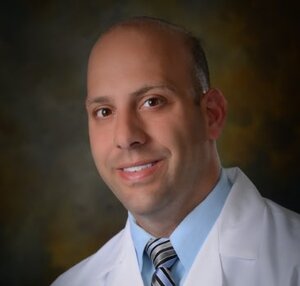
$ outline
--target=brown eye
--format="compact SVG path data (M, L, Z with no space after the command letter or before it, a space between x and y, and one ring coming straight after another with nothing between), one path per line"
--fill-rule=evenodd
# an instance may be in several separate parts
M147 107L154 107L163 103L164 103L164 100L161 98L157 97L153 97L148 99L144 102L144 106Z
M96 116L100 118L103 118L111 115L112 113L112 111L108 108L101 108L96 111Z

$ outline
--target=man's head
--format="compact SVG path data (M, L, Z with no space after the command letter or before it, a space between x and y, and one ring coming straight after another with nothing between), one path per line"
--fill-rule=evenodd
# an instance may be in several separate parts
M94 46L90 57L88 71L88 94L86 103L89 117L89 132L93 156L100 175L123 204L135 217L138 223L150 232L157 235L167 234L209 193L218 178L220 167L215 142L222 130L226 111L226 102L219 90L209 89L208 73L205 58L201 56L204 66L195 70L195 48L192 44L189 34L183 29L153 19L132 19L114 26L105 33Z

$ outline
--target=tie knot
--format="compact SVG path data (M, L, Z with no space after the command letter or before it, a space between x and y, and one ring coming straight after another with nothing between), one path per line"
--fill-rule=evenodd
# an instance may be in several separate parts
M163 238L159 238L155 239L150 239L146 246L145 250L152 261L156 269L162 267L170 269L178 258L176 253L169 239Z

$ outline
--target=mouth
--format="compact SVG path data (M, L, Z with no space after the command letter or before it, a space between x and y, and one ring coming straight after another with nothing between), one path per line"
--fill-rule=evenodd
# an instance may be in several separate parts
M149 163L145 164L142 164L129 167L123 168L120 169L124 172L133 173L137 172L150 168L156 164L158 162L156 161L154 162Z
M153 177L156 172L160 169L160 167L162 160L155 160L157 161L145 162L138 162L134 164L128 165L117 169L120 176L127 181L136 182L140 181L141 182L147 179L148 180L152 177Z

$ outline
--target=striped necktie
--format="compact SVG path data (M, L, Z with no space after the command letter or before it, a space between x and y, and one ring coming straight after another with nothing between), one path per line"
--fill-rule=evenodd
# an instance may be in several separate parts
M156 239L150 239L146 246L145 250L151 259L156 270L152 277L151 286L175 286L175 283L171 275L171 271L170 270L178 258L176 253L174 249L171 244L170 240L165 238L158 238Z

